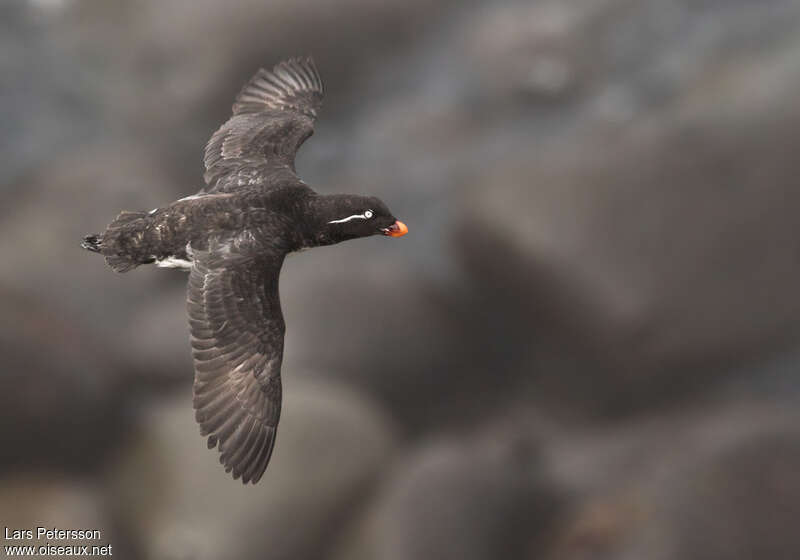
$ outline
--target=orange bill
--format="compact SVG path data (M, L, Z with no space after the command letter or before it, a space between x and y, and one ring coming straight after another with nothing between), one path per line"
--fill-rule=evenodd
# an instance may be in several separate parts
M409 231L407 226L403 222L396 220L394 224L387 228L383 230L385 235L393 237L400 237L404 235Z

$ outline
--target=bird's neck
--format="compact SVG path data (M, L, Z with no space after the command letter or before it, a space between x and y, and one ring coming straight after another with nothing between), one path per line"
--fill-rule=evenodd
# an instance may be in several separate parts
M316 193L307 199L301 209L301 215L296 223L302 224L297 232L298 236L299 250L303 250L308 248L329 245L335 243L327 234L327 227L328 217L335 209L337 195L320 195Z

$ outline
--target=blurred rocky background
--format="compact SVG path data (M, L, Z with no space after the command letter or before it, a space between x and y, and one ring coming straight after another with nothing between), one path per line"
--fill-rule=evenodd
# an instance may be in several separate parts
M117 557L148 560L273 559L779 560L800 558L800 229L800 3L792 1L634 0L443 1L423 0L3 0L0 14L0 525L99 528ZM288 331L284 364L284 413L273 460L260 485L244 487L226 475L195 426L190 401L192 375L181 272L143 269L117 276L78 245L82 235L101 230L120 209L150 209L196 191L202 184L202 148L229 112L234 95L254 71L290 55L312 53L329 89L316 133L298 155L300 176L321 192L363 192L381 196L412 230L403 240L370 239L302 253L287 260L280 283Z

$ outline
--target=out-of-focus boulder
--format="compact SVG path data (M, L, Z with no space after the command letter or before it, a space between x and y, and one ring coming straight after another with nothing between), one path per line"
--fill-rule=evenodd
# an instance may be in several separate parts
M163 402L144 413L141 434L109 473L109 491L121 524L131 529L148 559L171 559L238 558L265 555L272 559L320 558L323 544L347 520L352 506L389 462L394 448L393 431L386 418L369 400L337 383L284 381L283 409L275 449L267 472L258 484L244 486L230 477L219 464L217 450L209 451L195 424L189 394Z
M384 400L406 425L417 429L445 417L464 404L453 391L453 379L469 360L471 353L461 347L461 341L454 339L446 299L425 281L396 240L380 236L334 247L311 250L289 258L284 266L281 282L282 307L287 325L284 371L305 375L332 375L362 387ZM449 393L449 399L440 398L443 393Z
M800 116L786 115L783 122L741 119L737 126L720 122L714 131L692 125L659 132L638 131L610 149L598 145L579 160L553 154L548 161L518 161L491 171L477 190L480 201L467 210L461 231L485 230L482 236L458 235L457 242L471 287L477 314L488 319L471 323L473 339L489 335L485 327L499 325L509 334L504 359L566 395L590 397L600 407L614 402L623 409L648 403L651 395L666 397L695 388L735 362L773 352L791 341L790 334L800 323L800 307L793 295L800 276L800 265L794 256L800 249L794 218L800 210L800 199L792 182L800 168L789 148L799 139L796 131ZM536 367L549 361L568 366L559 368ZM559 371L558 378L547 379L547 371Z
M37 465L85 471L95 470L114 445L122 443L127 409L122 405L125 377L132 372L121 364L96 333L71 316L42 305L40 301L14 290L0 290L0 446L7 451L0 460L0 471L28 470Z
M477 435L442 438L423 444L412 451L393 469L370 505L366 506L360 521L349 530L333 558L344 560L364 560L375 558L386 560L478 560L498 558L520 558L531 544L543 538L554 520L558 505L558 491L546 474L539 459L538 443L517 424L495 426Z
M576 501L547 554L532 546L530 557L552 560L632 560L636 559L739 560L758 558L792 559L800 556L800 538L792 528L800 511L800 433L797 414L791 410L751 407L732 407L726 410L715 407L708 411L689 413L683 419L666 418L635 429L596 434L581 444L582 453L554 453L563 483L574 476ZM561 452L575 443L565 442Z
M37 554L28 554L37 558L58 557L53 553L38 554L39 546L90 547L111 545L110 554L119 553L122 540L109 519L100 493L97 487L83 479L54 476L50 471L0 477L0 517L3 521L4 530L0 535L0 542L4 546L34 546ZM59 539L54 536L48 538L46 533L38 539L37 527L42 527L46 530L59 529L90 531L100 531L100 539L85 539L79 538ZM32 530L32 539L4 539L6 532L13 536L15 530Z
M790 146L796 144L799 115L793 104L800 87L799 43L774 16L792 9L780 2L773 2L775 12L759 11L765 27L752 27L750 8L743 4L719 14L746 36L757 37L777 28L774 49L758 49L743 59L739 48L712 34L693 57L687 54L688 45L657 34L664 52L645 49L626 61L616 49L605 50L605 65L628 65L615 84L600 76L583 92L582 117L560 135L547 135L532 153L530 143L510 144L502 156L487 164L464 201L460 227L454 241L468 279L473 279L472 298L479 316L472 338L485 337L484 323L506 329L510 343L501 350L511 369L537 377L536 390L547 399L555 393L567 403L620 412L699 388L736 361L764 356L790 343L800 321L800 307L793 295L800 271L795 255L800 249L794 223L800 202L793 184L799 168ZM627 91L629 118L617 120L608 116L605 100L615 88ZM690 13L683 8L675 10L671 26L691 36L701 32L683 19ZM647 22L658 10L642 3L625 16ZM606 45L610 29L594 23L595 40ZM478 229L486 233L480 236L464 234ZM496 360L497 354L485 356L488 364Z

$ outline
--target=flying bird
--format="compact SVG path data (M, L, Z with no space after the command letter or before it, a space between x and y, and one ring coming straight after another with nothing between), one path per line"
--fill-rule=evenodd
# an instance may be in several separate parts
M264 473L273 451L281 407L281 369L285 328L278 291L280 269L288 253L374 235L400 237L409 231L378 198L348 194L320 195L296 176L295 155L301 144L312 135L324 93L323 83L310 56L282 61L270 71L261 68L236 96L232 117L213 134L204 151L205 186L201 191L149 212L122 212L103 233L83 237L82 248L104 255L106 263L116 272L125 272L145 264L189 270L187 304L194 369L193 404L202 435L207 436L209 448L219 447L220 461L233 478L256 484Z

